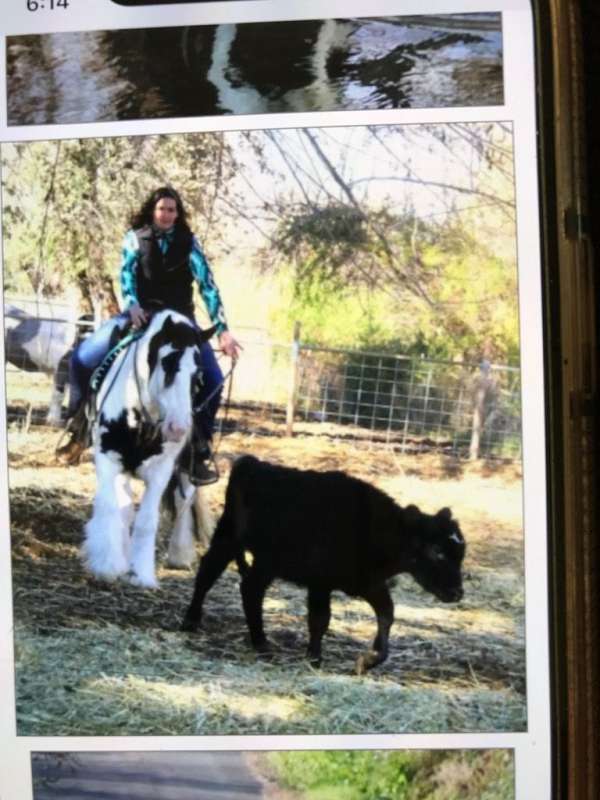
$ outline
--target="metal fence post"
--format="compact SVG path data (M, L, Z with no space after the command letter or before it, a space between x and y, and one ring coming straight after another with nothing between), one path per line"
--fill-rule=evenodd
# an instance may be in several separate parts
M291 347L291 357L290 376L288 398L286 412L286 436L290 437L293 436L293 426L298 388L299 357L300 345L300 322L296 321L294 325L293 340Z

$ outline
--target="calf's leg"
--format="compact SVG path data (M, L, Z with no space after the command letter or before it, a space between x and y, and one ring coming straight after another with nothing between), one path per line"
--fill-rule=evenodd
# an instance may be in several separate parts
M309 642L307 650L307 655L310 661L313 666L320 666L321 660L321 641L329 626L331 613L330 600L331 594L329 590L308 589L308 616Z
M248 568L242 578L240 588L243 606L252 645L259 652L268 652L269 644L264 633L263 618L263 602L266 591L272 580L273 576L257 567L256 562Z
M203 603L207 593L223 572L230 561L236 558L238 552L235 541L231 533L229 518L224 514L218 522L210 547L201 559L196 577L193 597L182 622L181 629L187 631L197 630L201 623Z
M356 663L356 672L360 675L384 661L388 656L389 632L394 620L394 605L388 588L384 583L361 594L364 599L370 604L375 612L377 620L377 633L371 650L359 656Z

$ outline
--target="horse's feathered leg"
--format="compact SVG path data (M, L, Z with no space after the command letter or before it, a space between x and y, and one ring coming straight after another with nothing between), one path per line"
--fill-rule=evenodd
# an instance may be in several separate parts
M172 508L173 514L173 524L167 556L168 565L177 568L189 568L193 562L195 551L193 537L193 513L192 509L195 495L195 488L181 472L176 478L176 484L174 488L173 504Z
M46 419L47 424L54 426L60 426L62 421L62 408L65 392L65 386L68 379L69 365L72 349L62 357L53 375L53 388Z
M160 456L148 459L138 473L146 485L143 497L137 512L133 526L129 564L129 576L132 584L144 587L154 588L158 585L155 573L155 543L159 520L159 512L161 499L171 476L173 465L173 459Z
M168 552L168 564L173 567L180 568L190 568L195 555L194 534L203 545L207 546L214 527L212 515L202 492L191 483L186 473L181 472L176 475L176 484L173 488L173 501L172 506L173 524Z
M113 459L99 452L96 456L96 464L98 487L94 502L93 515L85 527L85 539L82 549L82 554L87 567L96 578L103 580L112 580L126 573L128 566L129 532L133 514L133 507L128 478L122 473L120 465Z

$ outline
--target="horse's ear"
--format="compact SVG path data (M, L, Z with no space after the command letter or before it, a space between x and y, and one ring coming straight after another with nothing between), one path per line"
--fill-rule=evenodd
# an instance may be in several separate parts
M163 325L162 330L164 334L168 336L172 333L173 329L173 322L172 318L169 314L165 319Z
M217 329L216 324L210 328L206 330L196 330L196 338L199 346L200 346L210 339L215 333Z

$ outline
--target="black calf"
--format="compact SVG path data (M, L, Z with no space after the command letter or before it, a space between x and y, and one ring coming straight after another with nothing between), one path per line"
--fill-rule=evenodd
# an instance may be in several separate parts
M228 484L224 511L215 531L210 547L200 563L193 598L182 624L183 630L193 630L200 626L204 597L230 561L236 559L242 575L241 595L252 644L257 651L265 651L269 646L263 629L262 608L266 590L276 577L308 587L309 657L314 664L320 663L322 638L329 626L331 592L337 590L365 599L375 611L378 627L372 650L358 657L357 670L362 673L385 660L388 654L388 641L394 609L387 583L388 579L402 572L409 572L420 585L443 602L455 602L463 598L461 568L466 544L457 524L446 507L434 515L423 514L416 506L400 507L386 494L364 482L339 472L302 471L262 462L251 456L244 456L235 463ZM243 561L246 550L254 556L251 567Z

